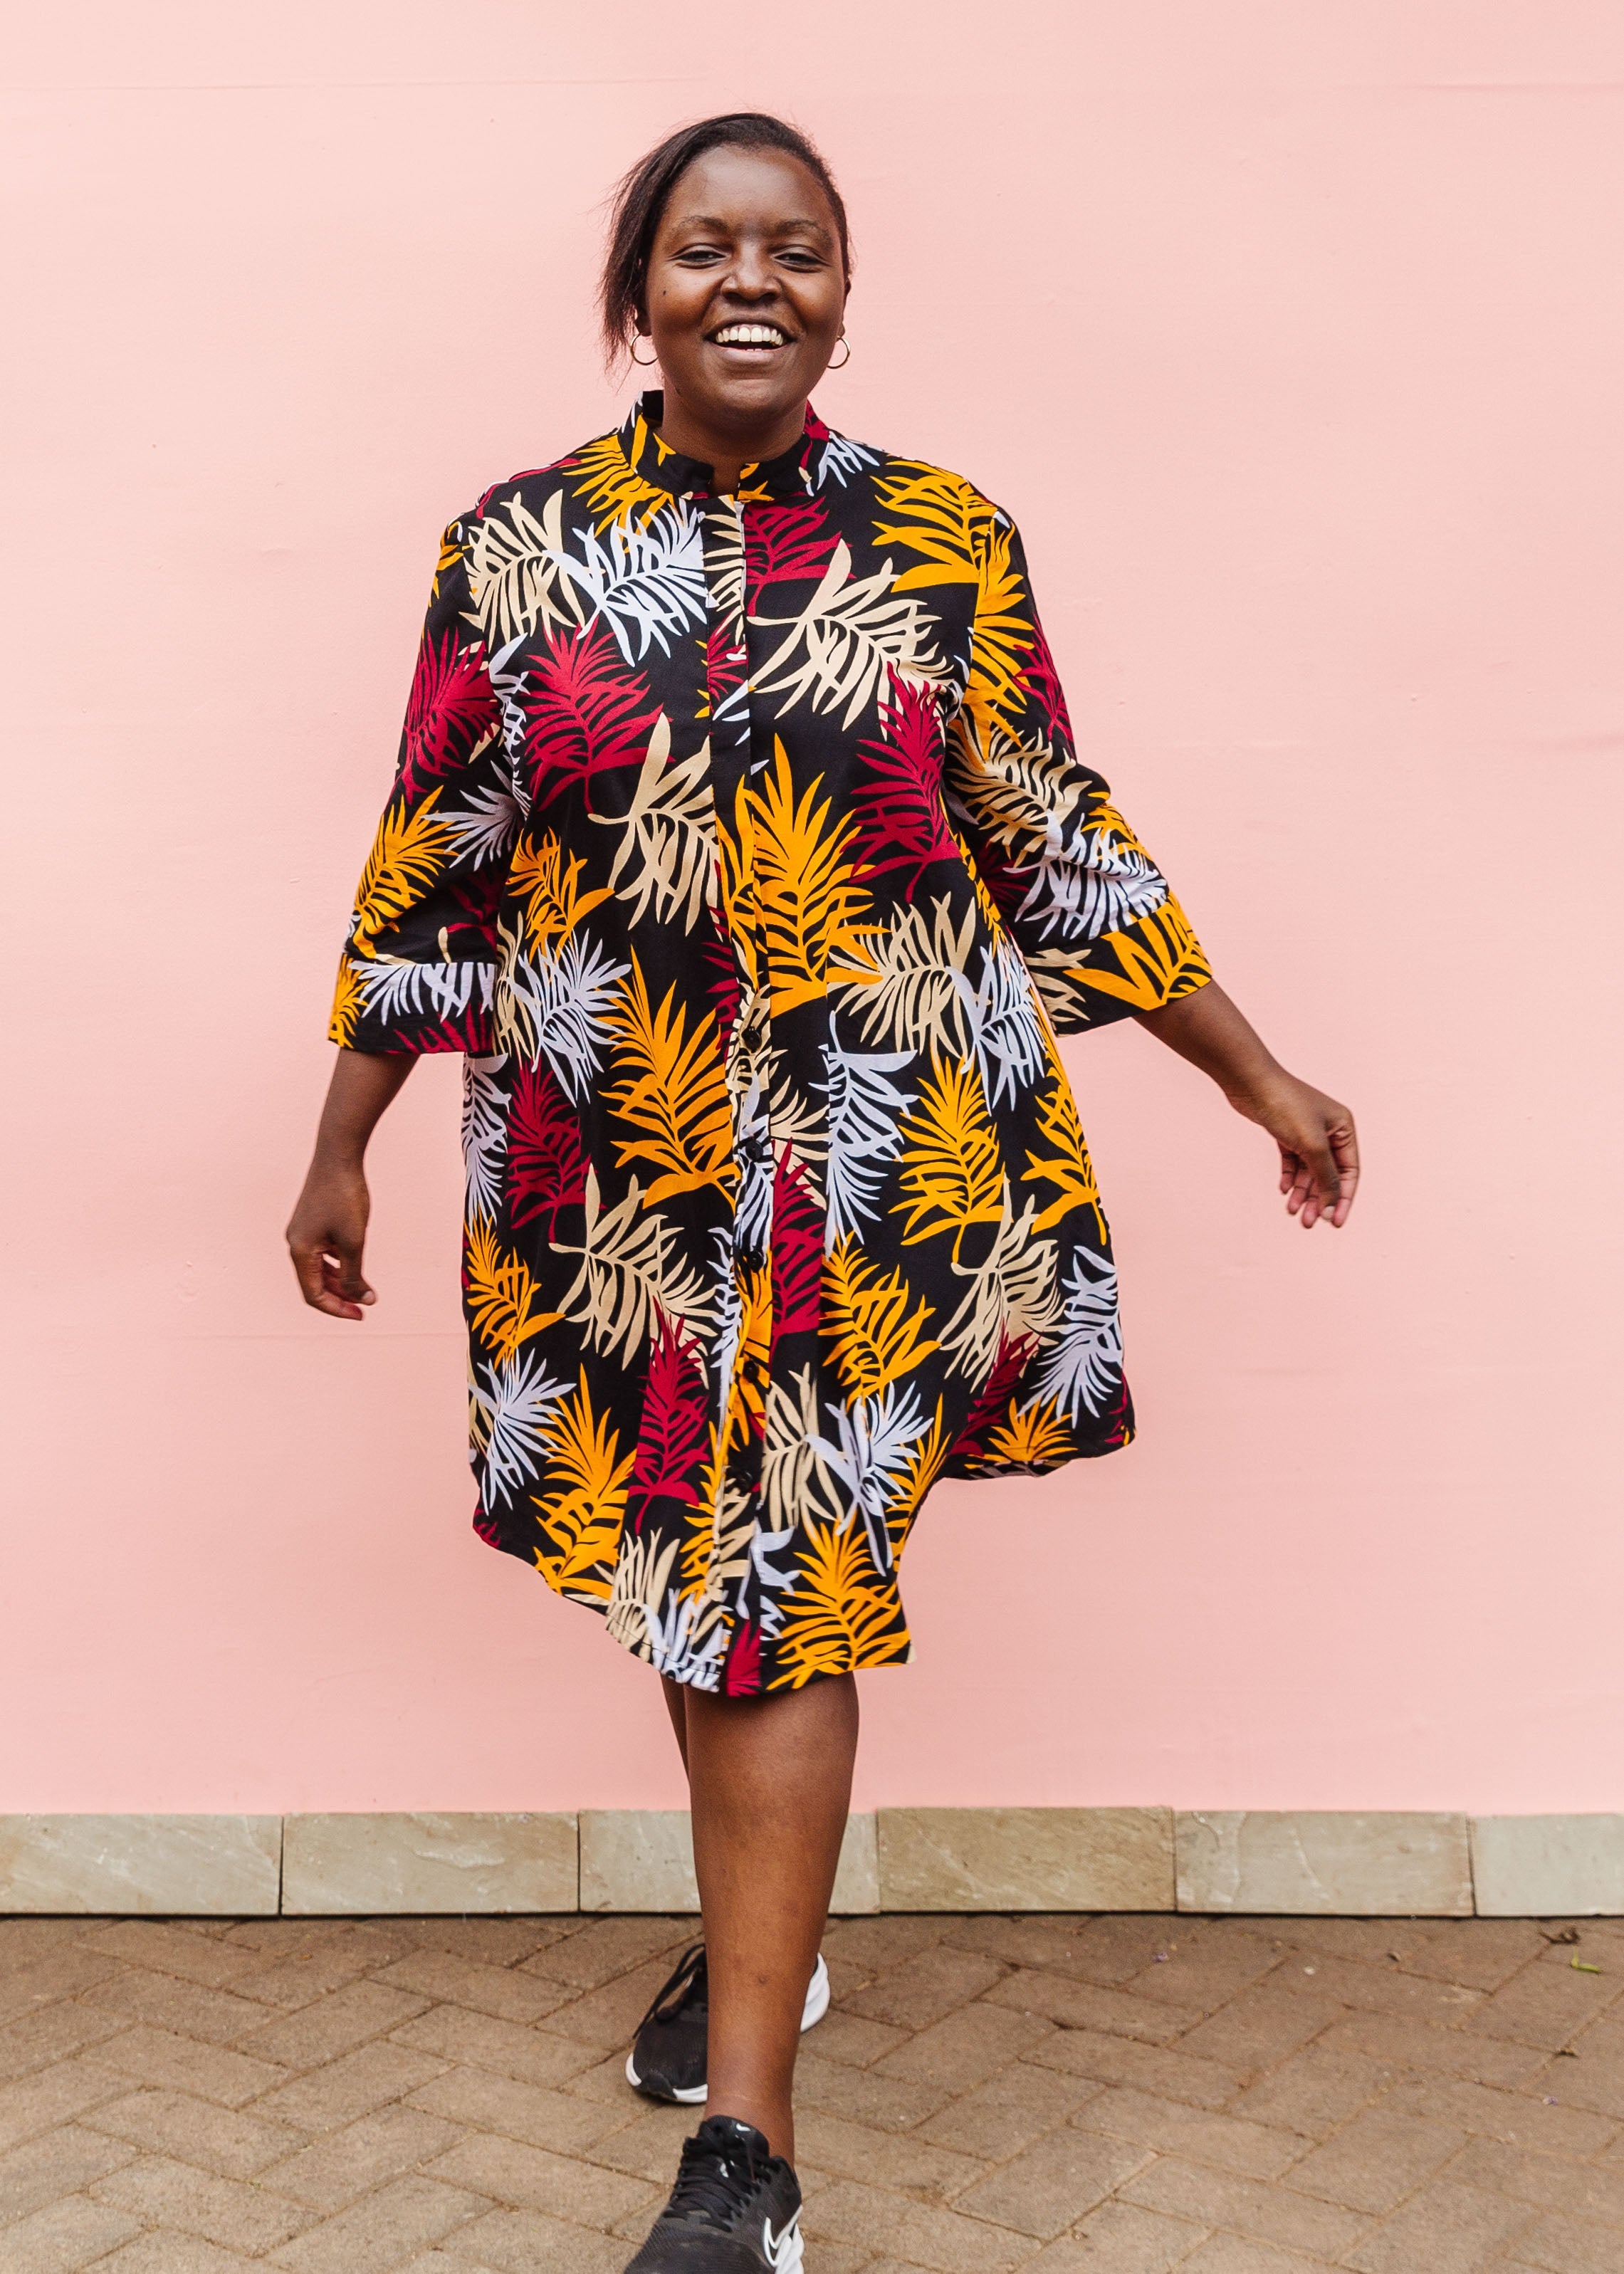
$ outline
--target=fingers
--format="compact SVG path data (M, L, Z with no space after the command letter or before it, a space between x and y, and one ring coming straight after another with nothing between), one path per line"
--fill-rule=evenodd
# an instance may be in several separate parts
M1340 1191L1329 1220L1338 1229L1346 1221L1353 1203L1360 1172L1357 1133L1350 1115L1346 1115L1327 1131L1327 1139L1339 1171Z
M365 1316L363 1306L372 1306L376 1300L375 1293L361 1274L359 1253L332 1246L294 1246L290 1242L290 1254L304 1299L311 1306L336 1318L358 1321Z

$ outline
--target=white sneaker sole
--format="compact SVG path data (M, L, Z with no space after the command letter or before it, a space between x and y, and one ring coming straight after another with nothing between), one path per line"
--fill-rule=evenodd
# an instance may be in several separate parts
M820 1952L806 1996L801 2026L803 2034L825 2016L831 2001L831 1982L825 1961ZM706 2086L679 2090L673 2097L680 2105L698 2105L707 2100ZM635 2067L635 2052L628 2054L625 2068L626 2080L635 2089L641 2089L641 2081ZM800 2266L799 2255L793 2262L786 2261L786 2274L789 2274L790 2265ZM797 2232L796 2241L799 2254L800 2239Z

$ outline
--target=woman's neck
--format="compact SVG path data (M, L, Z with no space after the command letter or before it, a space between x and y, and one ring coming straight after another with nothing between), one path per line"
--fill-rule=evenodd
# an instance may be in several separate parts
M805 430L806 402L758 421L718 423L694 411L668 385L665 391L662 415L658 430L661 440L672 449L711 467L718 493L729 493L737 488L742 466L774 458L793 447Z

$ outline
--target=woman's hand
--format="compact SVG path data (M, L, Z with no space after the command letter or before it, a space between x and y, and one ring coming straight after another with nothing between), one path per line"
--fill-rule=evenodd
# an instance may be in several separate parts
M324 1160L320 1152L312 1163L285 1234L304 1301L332 1316L358 1321L377 1298L361 1272L370 1198L361 1160L345 1163Z
M364 1169L365 1147L377 1121L402 1085L415 1061L412 1055L364 1053L341 1048L323 1111L312 1164L285 1234L304 1302L331 1316L357 1321L377 1298L361 1272L371 1201Z
M1360 1173L1354 1118L1347 1107L1289 1073L1275 1060L1238 1009L1214 982L1151 1013L1139 1014L1139 1023L1217 1081L1236 1111L1267 1129L1281 1150L1281 1190L1286 1196L1288 1211L1307 1230L1323 1217L1337 1229L1348 1219Z
M1353 1118L1348 1108L1282 1069L1274 1081L1260 1094L1226 1092L1234 1109L1267 1129L1281 1149L1281 1186L1289 1215L1298 1216L1304 1229L1309 1229L1323 1216L1337 1229L1346 1221L1352 1205L1359 1174L1358 1150Z

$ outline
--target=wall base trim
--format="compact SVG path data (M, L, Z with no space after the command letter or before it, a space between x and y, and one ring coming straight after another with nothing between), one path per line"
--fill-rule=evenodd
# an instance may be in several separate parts
M1123 1911L1346 1916L1624 1916L1624 1814L1472 1818L1455 1812L1197 1811L1155 1808L894 1808L852 1817L831 1908L842 1916L887 1911ZM698 1908L686 1811L584 1811L576 1812L311 1814L276 1816L0 1815L0 1913L238 1916L440 1913L695 1911Z

